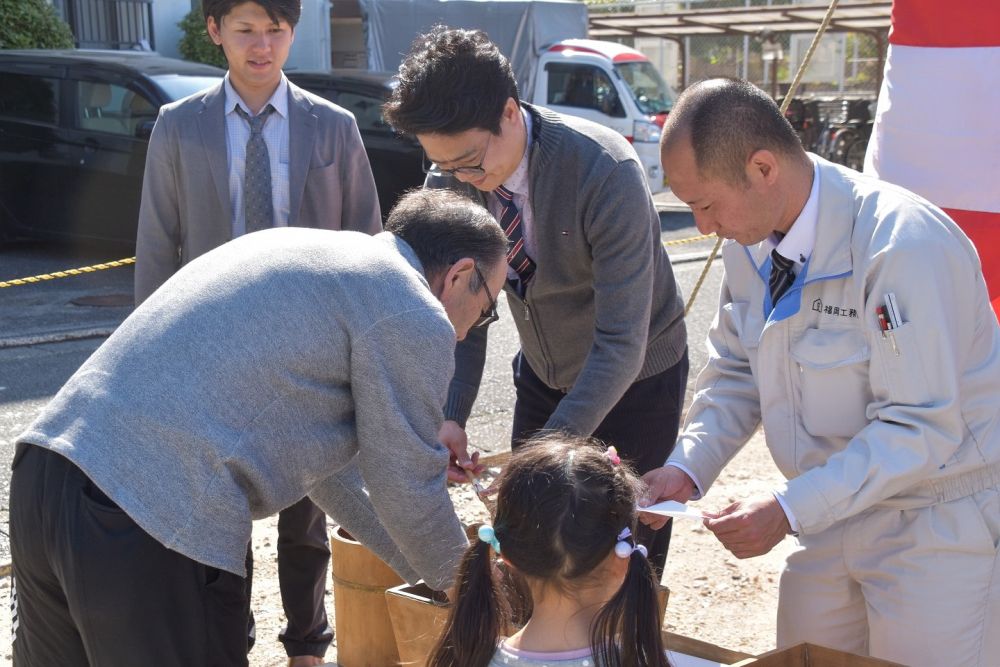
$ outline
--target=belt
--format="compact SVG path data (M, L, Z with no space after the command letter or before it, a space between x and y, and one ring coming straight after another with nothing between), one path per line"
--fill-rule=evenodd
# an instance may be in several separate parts
M875 504L874 507L886 509L914 509L957 500L990 488L1000 488L1000 462L995 462L966 472L944 477L925 480L909 488L900 494Z

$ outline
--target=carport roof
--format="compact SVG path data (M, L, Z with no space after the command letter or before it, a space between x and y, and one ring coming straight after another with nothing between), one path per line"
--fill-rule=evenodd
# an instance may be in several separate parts
M708 35L757 35L766 30L776 33L803 32L817 32L829 7L829 3L812 4L793 4L715 9L694 9L660 12L590 13L588 36L596 39L611 37L658 37L675 40L685 36ZM835 10L828 31L843 32L884 32L890 27L892 0L863 0L855 2L841 2Z

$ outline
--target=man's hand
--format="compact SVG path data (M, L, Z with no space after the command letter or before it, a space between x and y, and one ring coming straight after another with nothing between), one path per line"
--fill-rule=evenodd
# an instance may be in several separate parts
M717 513L706 512L704 525L713 532L722 544L738 558L749 558L767 553L787 535L791 529L786 514L774 496L769 494L734 503Z
M674 500L685 504L695 492L695 486L693 481L686 473L676 466L664 466L648 472L642 476L642 481L647 487L639 503L641 507L648 506L664 500ZM654 529L660 529L669 521L669 517L639 512L640 521Z
M445 420L439 430L438 440L448 448L451 454L447 471L447 480L458 483L465 483L469 481L466 471L470 472L476 477L484 471L485 466L478 464L479 452L474 453L470 458L468 451L468 440L466 432L458 423L452 420Z

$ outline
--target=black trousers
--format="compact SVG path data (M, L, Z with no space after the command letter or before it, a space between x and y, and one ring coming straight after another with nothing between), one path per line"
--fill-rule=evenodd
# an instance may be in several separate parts
M325 606L325 592L330 559L329 539L326 515L308 497L279 512L277 552L280 594L287 621L286 629L278 636L288 656L310 655L323 657L333 639L333 631L329 624Z
M21 445L15 458L10 490L10 527L16 611L13 663L17 667L154 665L158 667L247 666L248 579L201 564L163 546L139 527L66 458L43 448Z
M288 656L324 656L332 641L334 633L328 622L324 599L330 554L326 515L307 497L279 512L277 545L279 588L287 623L285 630L278 636ZM251 610L248 629L248 645L251 649L256 641L256 624ZM247 561L253 563L252 545L248 545Z
M672 367L654 376L634 382L593 433L594 437L616 448L620 455L640 474L662 466L673 449L679 430L688 373L688 356L686 350L680 360ZM541 380L519 352L513 360L514 381L516 394L512 434L512 450L517 448L543 428L566 393L549 387ZM656 532L640 524L636 538L649 550L649 558L658 576L662 575L670 540L672 521Z

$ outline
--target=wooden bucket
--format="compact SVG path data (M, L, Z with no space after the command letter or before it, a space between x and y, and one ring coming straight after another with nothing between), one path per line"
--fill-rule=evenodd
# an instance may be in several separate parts
M666 610L669 597L669 588L661 583L657 583L657 594L659 609L659 626L662 630L664 623Z
M433 590L421 582L413 586L403 585L391 588L385 592L385 596L399 657L402 665L424 667L427 659L444 629L449 612L446 596L442 593Z
M422 582L412 586L405 584L388 589L385 594L397 649L402 665L424 667L429 656L445 627L449 612L449 608L446 596L442 593L431 589ZM660 583L657 590L660 626L662 628L670 589ZM505 630L504 635L511 635L517 629L512 627Z
M340 526L334 529L330 542L335 611L336 640L338 664L342 667L385 667L399 664L399 657L386 603L385 590L404 583L395 572L372 552L355 540Z

